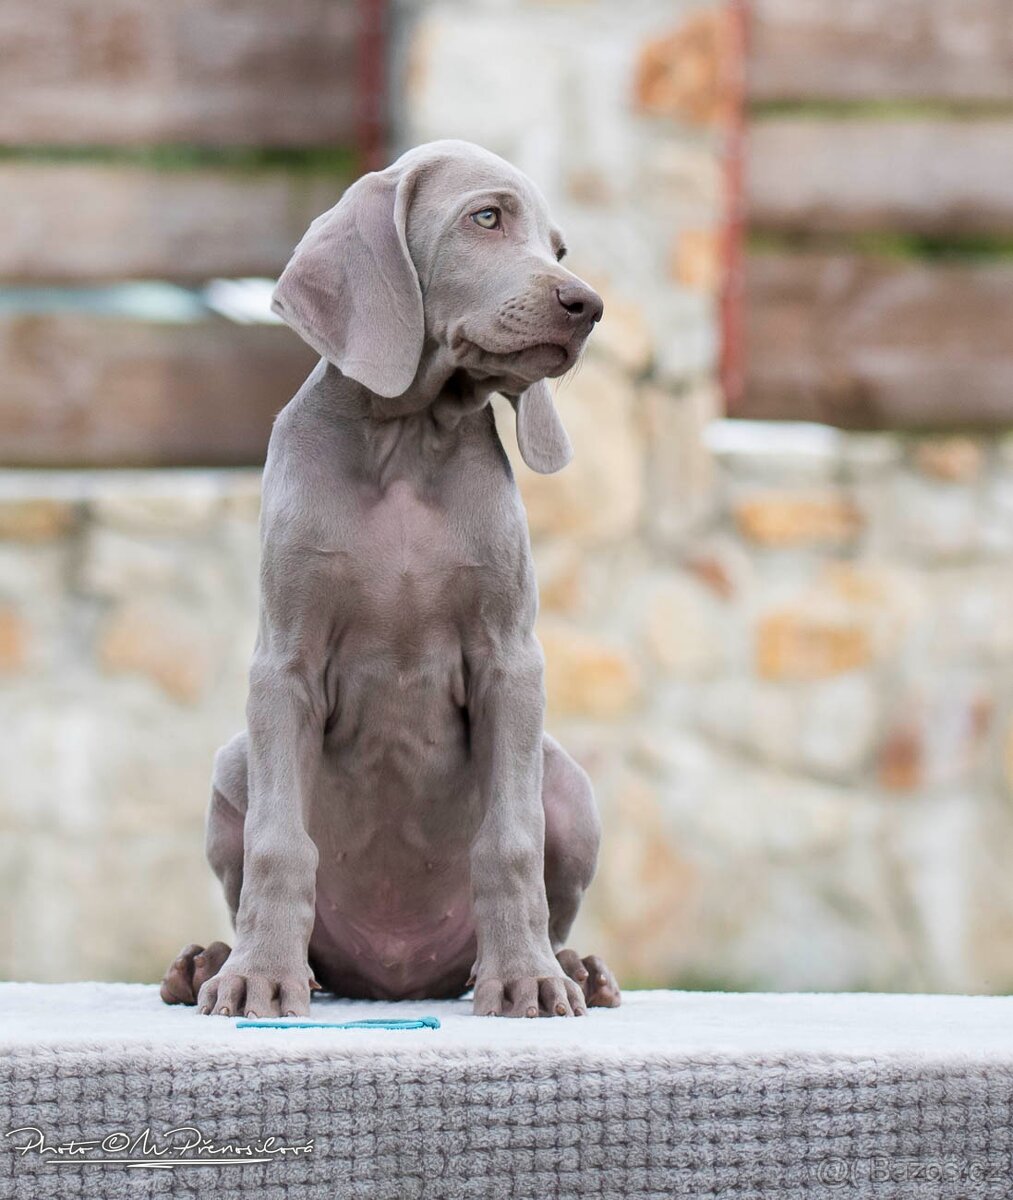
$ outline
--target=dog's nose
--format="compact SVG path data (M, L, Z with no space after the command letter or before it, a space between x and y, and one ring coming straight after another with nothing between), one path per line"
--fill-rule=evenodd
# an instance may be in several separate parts
M574 321L595 323L599 321L603 314L603 302L596 292L588 286L578 282L572 282L556 288L556 296L561 306Z

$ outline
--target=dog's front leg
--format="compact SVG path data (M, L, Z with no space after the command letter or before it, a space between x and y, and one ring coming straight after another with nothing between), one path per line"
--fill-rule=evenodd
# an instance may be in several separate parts
M243 878L237 915L235 947L217 975L203 985L197 999L199 1011L225 1015L307 1015L312 981L306 955L314 920L317 849L308 832L308 817L320 760L323 725L323 697L316 695L308 673L258 651L253 664L247 713L249 734L249 798L244 830Z
M533 641L510 656L510 662L484 667L473 675L469 707L474 751L485 811L471 851L472 889L478 948L474 1009L478 1015L539 1016L584 1014L585 1003L581 989L563 974L552 950L548 930L548 909L544 880L544 813L542 801L543 720L544 706L543 661L540 649Z

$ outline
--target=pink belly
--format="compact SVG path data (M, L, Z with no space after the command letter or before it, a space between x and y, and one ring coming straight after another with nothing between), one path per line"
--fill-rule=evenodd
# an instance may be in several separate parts
M321 986L337 995L392 999L437 998L463 991L476 953L473 915L469 896L465 891L435 906L426 905L424 911L395 903L380 905L343 903L318 894L315 923L310 946L310 957Z

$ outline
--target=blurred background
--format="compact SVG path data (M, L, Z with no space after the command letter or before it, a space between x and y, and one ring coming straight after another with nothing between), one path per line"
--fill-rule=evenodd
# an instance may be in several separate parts
M270 286L305 227L359 173L419 140L463 135L505 155L538 180L567 233L574 268L603 290L607 313L582 366L557 393L577 454L563 475L539 479L519 467L540 578L550 728L592 773L606 826L602 863L573 944L607 956L626 986L1001 991L1013 990L1013 350L1013 21L1007 0L626 0L174 0L12 0L0 15L0 192L0 898L0 978L155 980L183 943L231 936L217 885L203 859L202 830L213 750L241 726L256 614L259 471L272 419L314 363L314 355L268 314Z

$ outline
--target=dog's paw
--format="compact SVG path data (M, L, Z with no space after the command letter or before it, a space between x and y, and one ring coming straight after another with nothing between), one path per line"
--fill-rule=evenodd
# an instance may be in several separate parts
M476 1015L519 1017L558 1016L582 1016L587 1012L583 991L573 980L561 975L531 976L508 980L491 977L480 979L475 987L473 1011Z
M593 955L581 958L574 950L563 949L556 956L557 960L567 976L580 987L588 1007L618 1007L621 1003L621 993L614 975L602 959Z
M208 1015L259 1017L284 1016L300 1017L309 1015L311 989L319 988L308 967L283 971L247 969L228 960L216 975L201 986L197 998L198 1012Z
M160 994L163 1001L168 1004L193 1005L197 1003L198 992L206 981L216 975L231 953L230 947L223 942L215 941L206 948L196 944L191 944L184 948L168 967L160 986Z

